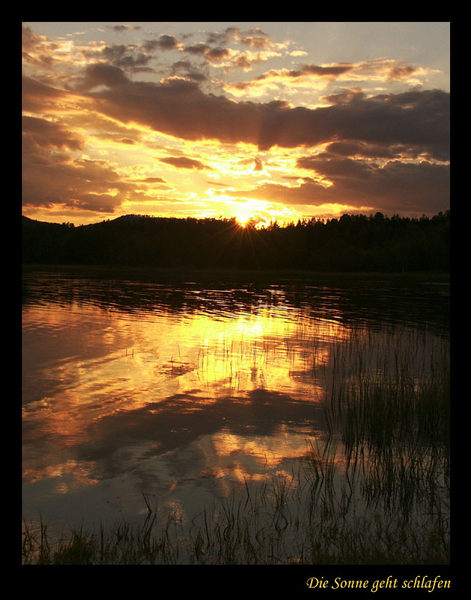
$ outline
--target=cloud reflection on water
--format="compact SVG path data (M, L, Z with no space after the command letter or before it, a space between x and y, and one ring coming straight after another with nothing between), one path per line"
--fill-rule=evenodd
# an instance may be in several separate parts
M40 507L57 511L58 502L75 499L77 514L110 501L111 489L120 490L120 509L135 514L142 492L157 494L161 500L196 506L205 498L228 494L234 485L261 480L269 474L288 472L292 462L307 454L307 440L324 435L323 413L320 406L332 368L333 351L356 331L355 320L345 318L340 291L316 288L316 299L276 285L269 289L175 287L125 282L33 277L26 291L23 315L23 423L24 507L31 512Z

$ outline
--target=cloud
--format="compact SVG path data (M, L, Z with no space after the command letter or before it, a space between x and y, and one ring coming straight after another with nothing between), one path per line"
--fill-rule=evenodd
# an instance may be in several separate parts
M280 50L287 45L273 42L268 35L258 28L252 28L245 31L235 27L229 27L221 32L211 32L207 33L205 41L190 43L180 48L184 52L204 59L207 64L215 66L223 66L227 69L239 69L250 70L253 64L267 60L272 57L280 55Z
M143 47L146 51L152 51L156 49L163 50L163 51L176 49L181 47L181 43L175 36L163 34L157 39L147 40L144 42Z
M380 58L357 63L354 74L355 78L364 78L365 80L390 82L397 81L408 81L413 84L419 84L420 82L416 77L426 76L432 72L430 69L420 68L395 59L390 59Z
M259 28L252 28L245 31L235 27L228 27L222 32L212 32L207 35L207 44L215 44L219 46L226 45L234 41L251 48L260 50L278 46L278 44L274 43L266 33Z
M225 193L235 196L267 200L295 206L301 205L314 207L329 204L340 204L358 209L373 208L388 213L432 214L449 208L450 183L449 166L436 164L426 161L415 163L407 163L395 160L387 162L383 167L370 161L341 158L304 157L298 160L298 167L313 170L313 177L304 177L298 185L264 184L255 188ZM331 185L320 183L319 176L327 179Z
M321 100L331 105L336 105L347 104L356 100L366 99L366 95L362 89L358 88L344 88L346 89L339 90L332 94L328 95L322 97Z
M67 91L44 84L29 77L23 75L22 80L22 107L24 111L40 112L43 110L55 110L57 107L57 102L70 94Z
M328 156L329 154L350 157L390 158L400 154L403 146L393 146L378 144L372 144L360 141L354 142L345 141L343 142L331 142L326 148L326 152L323 156Z
M257 157L254 160L254 168L253 166L254 171L262 171L263 169L263 163L261 159Z
M83 210L89 210L100 213L112 213L124 200L126 190L130 188L106 162L76 160L70 161L63 157L42 157L26 156L23 160L23 176L22 189L24 206L35 207L50 207L54 205L64 205Z
M53 41L23 26L23 111L24 196L26 206L50 206L58 204L107 212L118 210L124 200L145 199L143 191L165 183L157 178L135 180L131 175L137 161L152 161L158 148L161 162L179 169L206 170L205 153L220 147L221 177L229 181L229 195L309 207L333 203L356 207L379 206L378 210L430 211L433 207L447 208L449 203L449 166L450 124L450 95L444 91L419 87L415 82L432 71L393 59L383 58L352 62L328 61L318 64L310 57L297 64L289 51L291 42L276 43L260 28L227 27L221 32L198 31L185 35L160 35L131 44L97 40L80 43L74 38L59 37ZM243 81L234 81L233 69L251 70L256 62L277 58L276 66ZM249 156L250 180L234 179L233 157ZM147 69L154 58L156 70L146 80L133 74ZM171 200L184 197L186 188L175 183ZM200 180L192 192L206 194ZM192 149L189 142L212 142ZM134 26L119 25L122 34ZM260 101L251 101L249 94L256 94ZM267 183L270 174L279 179ZM281 69L283 58L291 61ZM98 157L93 168L91 158Z
M234 27L231 32L233 38L241 44L255 50L266 50L279 47L280 45L272 41L268 34L264 32L259 28L252 28L245 31Z
M41 119L25 117L23 121L25 139L23 144L22 161L22 197L24 207L50 207L58 205L100 213L113 213L125 199L139 197L139 190L134 183L125 181L119 173L107 161L89 160L81 157L73 158L67 153L59 151L65 148L74 150L81 148L81 139L70 133L61 126Z
M121 68L113 65L101 63L94 63L86 67L81 81L77 84L75 89L81 91L86 91L98 86L105 86L109 88L113 88L117 86L121 86L130 81Z
M28 148L50 147L63 148L68 148L72 150L80 150L83 146L83 139L80 137L70 132L63 126L57 123L40 118L27 116L22 116L23 140L23 152Z
M48 41L45 37L35 33L28 27L23 25L22 30L22 58L24 63L28 63L44 67L50 67L54 61L54 53L58 47L57 43Z
M32 31L30 27L24 26L22 28L22 47L24 51L27 51L33 49L41 43L42 37Z
M183 76L188 79L192 81L198 82L202 82L207 80L207 76L192 65L191 61L184 60L174 62L171 68L172 75L176 75Z
M417 88L423 84L423 79L431 74L433 70L417 67L392 59L376 59L357 63L345 62L338 62L320 65L312 63L302 64L293 68L281 68L271 69L250 80L236 81L228 81L224 83L224 88L235 95L240 95L240 91L258 96L264 93L271 95L276 88L281 92L292 94L295 90L299 93L306 93L327 88L335 81L342 82L349 87L355 84L360 84L364 88L375 86L380 82L384 84L390 84L396 82L406 83ZM252 57L243 61L244 56L242 54L232 61L235 65L239 61L241 67L247 70L257 59ZM333 104L338 102L343 97L334 94L323 98ZM357 86L356 90L363 94L363 89Z
M146 178L137 179L133 181L139 182L152 184L156 183L161 184L166 184L167 182L163 178L159 177L144 177Z
M103 65L95 65L87 70L87 78L96 84L103 83L110 89L89 92L88 97L96 99L96 110L127 123L136 122L162 132L189 140L213 139L228 143L244 142L253 144L263 151L275 146L290 148L301 146L314 146L336 140L362 141L371 144L417 146L426 149L431 155L441 159L447 156L449 144L449 94L439 90L406 92L399 94L384 94L369 98L357 96L348 102L315 109L300 107L292 108L285 103L277 101L256 104L248 101L235 102L223 96L203 93L195 83L186 81L170 81L165 84L129 81L118 71L105 69Z
M147 65L152 57L145 54L137 50L135 46L121 44L117 45L115 44L110 46L105 46L101 51L101 56L112 65L126 69L130 69L135 70Z
M160 161L171 165L177 168L191 169L195 169L200 170L208 169L209 167L205 165L201 162L197 160L186 157L169 157L159 159Z
M417 69L411 65L401 64L393 65L390 69L388 75L388 79L391 81L396 80L400 80L408 77L415 73Z
M268 93L275 88L287 89L295 87L299 89L307 88L311 90L325 87L332 81L355 68L353 64L347 63L337 63L328 65L303 64L296 68L271 69L250 80L225 82L224 88L232 93L238 94L242 91L253 94ZM250 71L253 63L265 60L258 53L254 55L240 54L233 60L233 64Z
M141 28L140 26L124 25L117 25L113 26L106 26L110 29L116 32L120 33L126 31L140 30Z
M268 79L273 80L287 80L296 79L308 76L314 76L317 78L335 78L354 69L354 64L346 63L323 66L312 64L306 64L302 65L297 69L283 69L277 70L273 69L268 71L257 77L256 81L263 81Z
M227 44L234 39L239 35L240 29L235 27L228 27L222 32L211 32L207 34L206 41L207 44L213 44L220 45Z
M230 58L232 54L230 49L218 46L214 48L204 43L198 43L193 45L185 46L184 51L185 52L193 55L202 56L210 63L217 63Z

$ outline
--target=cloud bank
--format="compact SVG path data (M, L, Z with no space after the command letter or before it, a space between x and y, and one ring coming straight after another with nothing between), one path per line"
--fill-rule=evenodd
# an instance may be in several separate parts
M214 169L215 153L205 155L201 144L219 145L218 159L225 156L232 165L231 153L249 152L245 163L258 166L251 171L252 178L230 184L225 196L262 200L302 210L329 204L406 213L429 213L449 208L450 94L443 90L404 84L427 70L393 59L366 62L336 61L322 65L306 61L295 67L267 69L245 80L239 89L268 84L289 92L284 100L279 93L266 100L255 100L249 94L235 97L223 91L237 88L238 82L220 76L237 70L246 72L273 56L288 55L289 43L275 42L259 28L246 29L229 27L220 32L207 31L203 40L167 33L143 38L142 43L97 43L65 52L58 44L25 27L23 41L24 60L23 95L23 205L33 207L59 205L112 214L124 204L144 198L136 180L158 183L168 180L166 172L150 171L138 177L129 175L133 167L129 149L150 153L153 143L143 147L143 139L169 139L169 149L157 145L153 163L187 173ZM307 80L328 82L316 105L295 104L287 81L296 85L301 79L304 93ZM115 141L113 155L118 152L118 142L127 148L129 167L109 158L111 150L98 150L92 158L90 147L106 141ZM138 26L123 26L110 27L119 36L145 34ZM295 152L284 167L277 166L277 177L267 181L270 163L280 165L288 150ZM367 88L368 73L375 82L380 78L384 89ZM96 123L95 128L86 130L84 123ZM106 134L105 127L122 133ZM386 88L403 83L403 89Z

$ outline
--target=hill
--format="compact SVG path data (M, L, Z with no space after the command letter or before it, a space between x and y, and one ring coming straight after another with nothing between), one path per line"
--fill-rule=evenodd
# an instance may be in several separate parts
M312 219L281 227L276 224L258 231L252 224L242 227L233 219L184 219L129 215L93 224L77 226L36 221L22 216L22 263L35 264L132 265L165 267L270 269L303 269L321 271L449 271L449 245L450 211L430 217L410 218L397 216L387 217L380 213L371 216L346 214L339 218L323 221Z

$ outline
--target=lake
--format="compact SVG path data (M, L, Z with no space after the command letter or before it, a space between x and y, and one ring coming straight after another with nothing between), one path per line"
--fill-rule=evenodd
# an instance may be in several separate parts
M443 547L433 559L446 563L448 532L448 431L438 432L434 419L442 420L448 409L447 374L449 347L449 286L446 276L327 276L260 278L224 275L176 277L139 273L36 269L23 273L22 337L23 519L36 529L43 518L51 531L63 532L71 527L140 523L154 510L177 528L172 548L182 545L172 562L204 562L216 539L202 535L206 518L220 524L226 507L252 507L251 520L257 540L251 540L250 557L270 540L272 561L274 537L267 527L287 535L289 548L279 546L275 562L308 562L316 559L312 538L300 538L302 518L307 518L301 494L322 492L317 517L327 524L326 499L331 498L330 514L339 514L353 531L360 519L401 513L400 527L416 532L410 548L429 531L441 536ZM268 511L268 497L283 507L283 522ZM426 562L431 556L421 549L410 559ZM322 550L332 559L331 540ZM240 562L249 562L248 542ZM187 552L189 528L192 550ZM251 502L258 497L257 511Z

